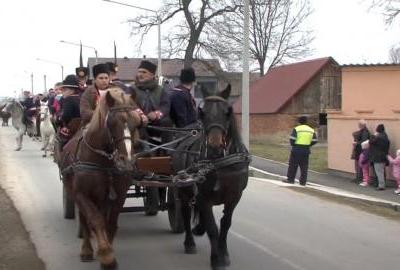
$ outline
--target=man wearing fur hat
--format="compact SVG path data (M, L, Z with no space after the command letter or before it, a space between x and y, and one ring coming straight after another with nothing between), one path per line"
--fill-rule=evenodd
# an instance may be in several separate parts
M156 65L146 60L145 60L140 63L137 74L135 86L133 88L136 94L136 101L142 110L144 114L148 117L149 121L156 125L163 125L163 121L168 119L169 113L169 109L170 105L168 92L160 86L158 84L155 74L157 69Z
M155 74L157 69L156 65L146 60L145 60L140 63L136 77L135 85L130 90L136 94L136 102L143 112L147 123L149 121L151 125L160 126L172 126L169 116L170 103L169 96L169 92L158 84ZM141 139L150 140L152 139L148 137L156 138L161 138L161 142L165 142L170 140L169 135L165 132L160 132L144 128L139 129ZM143 151L146 147L146 146L142 144L135 146L137 152ZM159 141L153 141L153 143L159 143Z
M197 120L196 104L194 99L190 92L193 87L196 77L193 68L187 68L181 70L180 79L181 84L171 90L171 101L170 116L176 127L180 128L195 123Z
M94 111L99 100L102 95L104 95L109 87L110 81L110 77L109 79L110 72L107 64L98 64L98 65L93 66L92 72L93 70L94 83L86 89L82 95L80 102L80 112L83 126L90 122Z

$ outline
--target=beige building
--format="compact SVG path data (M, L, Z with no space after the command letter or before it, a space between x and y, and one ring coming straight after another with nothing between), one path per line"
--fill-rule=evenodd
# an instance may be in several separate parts
M342 66L342 109L336 111L332 110L328 112L328 167L333 170L354 173L354 162L350 159L352 148L352 134L357 128L358 121L365 118L369 129L373 134L377 125L381 123L384 124L391 143L390 154L395 154L395 149L400 148L400 65L392 64L377 64L375 65L346 65Z

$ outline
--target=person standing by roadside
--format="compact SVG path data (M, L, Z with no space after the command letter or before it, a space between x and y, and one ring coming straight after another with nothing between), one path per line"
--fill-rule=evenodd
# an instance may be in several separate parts
M289 165L287 175L287 180L283 180L283 182L293 184L296 174L298 166L300 167L301 175L299 181L300 181L300 185L305 186L307 181L308 165L309 161L310 149L311 146L317 143L317 137L315 131L307 123L309 119L305 116L301 116L298 120L299 125L294 128L291 134L290 139L290 143L292 147L289 160Z
M385 190L385 167L388 161L387 159L388 151L389 153L390 142L386 133L385 128L383 124L379 124L376 128L376 132L371 137L369 141L370 145L370 150L369 154L370 160L373 164L373 167L378 180L378 185L377 190Z
M369 170L370 166L369 161L369 141L367 140L361 143L361 145L362 151L359 157L359 158L358 162L362 172L362 180L364 180L360 183L360 187L361 186L367 187L369 184Z
M356 176L354 181L358 183L362 181L362 171L360 167L359 166L359 158L362 151L361 144L363 142L369 139L370 137L370 133L367 128L367 124L365 120L361 119L358 123L359 130L353 132L353 149L351 157L354 161L355 171Z
M389 155L387 155L388 160L389 162L392 166L392 174L395 178L397 183L397 188L394 192L395 194L400 195L400 150L399 148L396 152L396 156L397 157L393 158Z

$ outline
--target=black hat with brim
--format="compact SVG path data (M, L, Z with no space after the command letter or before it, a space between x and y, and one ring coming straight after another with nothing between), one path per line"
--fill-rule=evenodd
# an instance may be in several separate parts
M196 79L195 72L193 68L186 68L181 70L180 79L181 83L191 83L195 81Z
M110 74L110 70L107 64L98 64L92 67L94 68L92 69L94 78L95 78L100 74L104 73L109 75Z
M154 74L155 74L155 73L157 69L157 65L156 65L149 61L145 60L141 61L141 62L138 68L139 69L145 69Z
M66 76L66 77L63 81L61 87L66 88L80 89L79 88L79 81L76 75L71 74L71 75Z

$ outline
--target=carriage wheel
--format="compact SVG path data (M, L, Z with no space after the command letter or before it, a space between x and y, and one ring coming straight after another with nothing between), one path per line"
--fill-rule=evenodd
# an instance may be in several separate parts
M159 189L156 187L146 187L146 194L143 198L144 208L145 215L150 216L154 216L158 214L159 207L160 201Z
M63 184L63 210L64 218L67 219L74 219L75 217L75 204L72 198L70 197L65 188Z
M171 230L173 233L183 233L184 229L183 219L181 211L181 202L176 196L174 190L174 188L168 188L167 193L167 194L168 216Z

